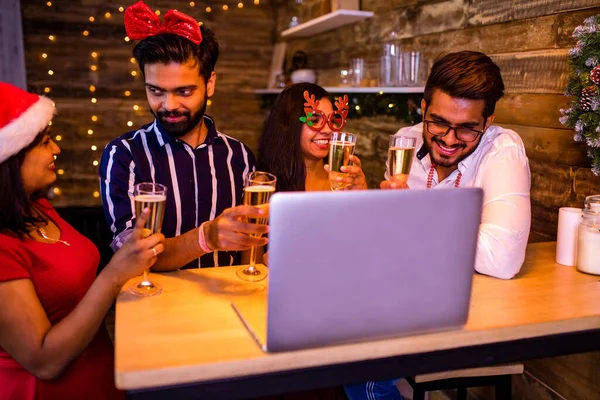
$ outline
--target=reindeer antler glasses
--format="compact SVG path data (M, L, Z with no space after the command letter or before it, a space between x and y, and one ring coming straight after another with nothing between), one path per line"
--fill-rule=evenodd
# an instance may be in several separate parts
M347 95L337 98L334 104L337 109L327 116L319 109L319 101L315 101L315 95L310 95L308 91L304 91L304 97L306 101L304 104L304 110L306 115L299 118L301 122L306 123L311 130L318 131L322 130L327 124L332 131L341 131L345 124L349 109Z

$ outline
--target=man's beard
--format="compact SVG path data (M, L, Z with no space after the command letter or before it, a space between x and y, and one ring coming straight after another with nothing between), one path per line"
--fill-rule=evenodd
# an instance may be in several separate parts
M181 137L192 131L202 120L207 106L207 97L205 97L201 110L192 115L189 111L164 111L152 112L159 121L165 131L172 136L177 137ZM174 123L168 121L166 117L181 117L183 115L184 119L178 122Z
M434 155L432 151L431 147L427 141L424 132L423 134L423 142L429 154L433 164L438 165L444 167L451 167L457 165L469 156L475 151L479 144L471 149L467 153L463 153L459 158L454 161L441 154ZM464 149L467 145L464 143L458 143L451 146L447 146L444 142L441 137L437 136L432 136L431 141L442 145L448 148L459 148Z

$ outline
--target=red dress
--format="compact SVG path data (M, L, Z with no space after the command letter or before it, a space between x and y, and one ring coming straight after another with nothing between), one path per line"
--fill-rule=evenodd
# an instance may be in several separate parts
M56 324L68 315L82 299L94 281L99 260L99 254L95 245L63 220L46 200L39 200L38 205L55 223L61 230L61 239L70 243L70 247L60 243L48 244L25 238L22 242L16 235L0 234L0 282L26 278L31 280L41 303L51 324ZM45 381L37 378L22 367L10 354L0 347L0 400L30 400L87 399L85 400L124 399L124 394L116 389L114 383L114 350L106 329L102 325L86 349L72 362L58 379L51 381Z

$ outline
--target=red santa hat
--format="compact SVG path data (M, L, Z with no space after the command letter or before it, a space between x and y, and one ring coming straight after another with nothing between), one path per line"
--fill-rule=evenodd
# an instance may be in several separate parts
M38 134L47 127L55 112L55 107L53 101L45 97L30 93L7 83L0 82L0 163L2 163L12 156L18 153L32 143Z

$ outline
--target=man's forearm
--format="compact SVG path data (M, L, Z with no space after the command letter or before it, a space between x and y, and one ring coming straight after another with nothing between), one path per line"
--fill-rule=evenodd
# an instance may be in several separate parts
M157 261L152 268L153 271L174 271L205 254L202 250L198 242L198 228L194 229L176 237L167 239L163 242L165 249L159 256Z

